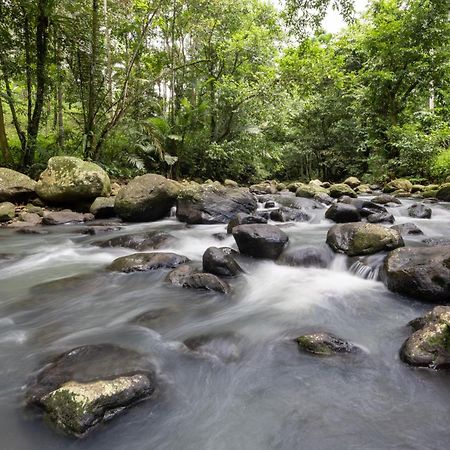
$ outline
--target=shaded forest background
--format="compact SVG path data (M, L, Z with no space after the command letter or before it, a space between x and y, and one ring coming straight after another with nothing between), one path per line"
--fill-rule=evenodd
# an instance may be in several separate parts
M228 177L243 183L272 178L291 180L319 178L334 181L353 174L367 181L383 181L395 177L409 177L418 181L442 180L450 175L450 0L371 0L364 16L353 18L351 0L288 0L282 12L264 0L58 0L0 0L0 164L38 175L52 155L67 154L97 161L114 177L129 177L150 171L170 176L222 180ZM319 26L329 3L333 3L349 21L349 26L337 35L326 34Z

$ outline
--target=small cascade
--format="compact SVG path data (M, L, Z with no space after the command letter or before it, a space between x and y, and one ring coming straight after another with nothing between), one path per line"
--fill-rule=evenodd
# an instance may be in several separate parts
M372 280L377 280L379 276L379 266L373 267L370 266L361 261L356 261L350 266L349 271L354 274L361 278Z

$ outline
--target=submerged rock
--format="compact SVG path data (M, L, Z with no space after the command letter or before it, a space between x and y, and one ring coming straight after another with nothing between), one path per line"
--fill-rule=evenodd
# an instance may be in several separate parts
M432 215L432 209L429 207L423 204L414 204L408 208L408 215L413 218L430 219Z
M359 256L372 254L381 251L392 250L404 246L403 239L398 231L386 228L380 225L365 223L352 223L350 224L341 224L333 226L328 232L327 237L327 243L335 252L347 254L349 256Z
M403 235L422 235L424 234L416 224L412 223L406 223L402 224L396 225L392 227L391 228L398 231Z
M248 189L240 188L225 188L221 186L213 185L191 185L181 189L177 202L177 217L180 221L192 224L209 224L228 223L239 213L252 214L257 208L257 202L255 198Z
M164 253L138 253L118 258L113 261L111 265L106 268L110 271L113 271L126 273L137 272L142 272L168 268L173 268L190 261L187 257L173 253Z
M277 227L272 225L261 225L241 225L233 229L233 235L241 253L258 258L276 259L280 255L287 244L289 239L287 235Z
M239 213L234 217L232 218L228 224L227 229L227 234L231 234L234 227L245 224L267 224L267 219L263 217L255 215L243 213Z
M106 172L99 166L91 162L84 161L76 157L64 156L57 156L49 159L47 169L42 173L36 186L36 192L42 199L50 203L63 203L65 204L81 202L87 200L92 200L97 197L106 196L110 193L110 181Z
M219 292L219 293L228 294L230 291L230 286L225 281L221 280L218 276L208 273L203 273L197 272L189 275L184 276L182 279L182 287L187 288L199 289L203 290Z
M330 334L321 332L323 333L315 333L301 336L295 339L298 345L299 349L316 355L329 356L339 353L351 353L360 350L356 346L340 338Z
M20 202L25 201L35 194L36 182L27 176L23 174L7 168L0 168L0 202L6 202L10 201L15 202Z
M353 205L349 204L341 203L336 203L327 210L324 217L337 223L357 222L361 221L361 216L358 208Z
M386 259L384 265L384 281L386 285L391 291L395 292L432 303L450 302L450 245L439 247L413 247L398 249L390 253Z
M291 248L286 251L278 258L277 263L282 265L286 265L296 267L312 267L327 268L333 259L333 254L329 247L302 246L302 247Z
M94 242L93 244L103 248L112 247L120 247L129 248L140 251L152 249L158 249L164 246L167 246L175 241L177 239L172 235L163 231L150 231L152 232L118 236L110 239Z
M188 349L201 355L216 357L226 362L236 361L240 358L241 352L239 347L240 339L236 334L229 332L224 332L222 333L209 334L190 337L183 342Z
M220 276L231 277L235 276L243 272L243 270L236 261L230 254L225 252L221 249L216 247L209 247L203 255L203 271L209 273Z
M37 406L45 411L48 417L57 427L70 434L80 437L92 430L96 425L109 420L137 402L149 397L156 389L154 371L148 360L139 353L109 344L100 344L78 347L60 355L40 370L34 379L27 385L26 398L27 404Z
M446 368L450 367L450 307L442 306L437 306L430 312L424 316L409 323L416 330L404 343L400 351L400 358L406 363L413 366L424 367L428 367L436 369Z
M123 187L116 196L115 205L115 210L119 217L126 221L137 222L155 221L161 219L169 214L170 210L175 203L180 188L179 184L160 175L154 174L146 174L135 178L129 182L127 186Z

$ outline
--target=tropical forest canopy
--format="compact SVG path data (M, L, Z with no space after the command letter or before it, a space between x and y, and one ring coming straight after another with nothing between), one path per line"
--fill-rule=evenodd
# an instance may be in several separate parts
M0 164L38 174L51 156L65 154L95 160L113 176L125 178L151 171L179 178L230 179L245 183L268 178L291 180L319 178L338 181L350 175L376 181L405 176L418 179L441 180L450 175L450 0L371 0L362 17L354 17L351 0L288 0L282 9L262 0L0 0ZM327 34L320 25L330 3L348 19L349 26L337 35Z

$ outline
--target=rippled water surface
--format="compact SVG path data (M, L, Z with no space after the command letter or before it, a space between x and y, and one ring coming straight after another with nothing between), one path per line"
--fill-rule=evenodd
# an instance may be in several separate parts
M48 227L49 235L24 235L0 228L0 447L5 450L94 449L232 450L237 449L445 449L450 445L450 373L411 369L399 361L398 350L410 331L405 325L431 306L389 293L381 282L370 278L380 261L379 255L369 261L375 268L358 266L343 256L336 257L328 269L285 267L268 261L240 260L247 273L232 283L233 293L230 297L169 286L164 281L167 271L126 275L108 273L104 269L114 259L134 251L92 246L96 237L80 234L80 226ZM150 355L158 369L161 387L158 397L134 408L80 442L57 433L34 414L23 410L23 389L29 375L51 356L79 345L110 342ZM179 238L170 250L187 256L200 265L203 252L208 246L235 246L232 237L220 242L213 235L224 230L223 225L187 227L172 218L157 223L130 225L105 237L147 230L166 230ZM319 359L299 352L291 338L312 331L328 331L356 343L364 350L361 354ZM291 245L323 245L331 223L323 219L324 210L315 210L312 223L283 224ZM449 237L450 210L444 205L433 205L432 220L410 220L406 210L409 200L401 208L391 208L397 223L414 222L425 232L425 237ZM192 357L181 343L189 337L220 333L226 337L215 349L220 357ZM134 319L145 312L160 310L148 324ZM407 239L407 245L416 245L424 236Z

